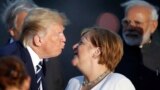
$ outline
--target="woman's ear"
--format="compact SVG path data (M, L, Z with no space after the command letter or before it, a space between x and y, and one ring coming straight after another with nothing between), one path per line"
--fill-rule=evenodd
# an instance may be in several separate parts
M43 39L42 41L43 37L42 39L39 35L35 35L33 38L33 44L36 46L41 46Z
M101 51L99 47L98 47L94 49L93 57L99 57L99 56L101 53Z

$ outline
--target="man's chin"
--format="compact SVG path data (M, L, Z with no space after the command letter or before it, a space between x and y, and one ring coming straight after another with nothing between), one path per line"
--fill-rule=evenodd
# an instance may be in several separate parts
M141 45L141 39L139 38L132 38L125 36L123 36L123 38L126 44L130 46L137 46Z
M61 51L57 53L52 55L53 57L57 57L57 56L61 55L62 51Z

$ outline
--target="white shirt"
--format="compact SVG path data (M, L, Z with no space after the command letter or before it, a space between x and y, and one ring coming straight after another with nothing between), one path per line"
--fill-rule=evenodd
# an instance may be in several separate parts
M27 49L31 57L34 69L35 73L36 71L36 67L39 63L39 62L43 60L41 59L40 59L38 55L30 48L32 47L26 46ZM42 85L42 81L40 84L40 90L43 90Z
M121 74L117 73L111 73L108 75L101 81L95 86L90 90L135 90L135 88L132 83L128 78ZM65 90L81 90L82 85L84 78L84 76L78 76L76 77L75 77L69 80L68 84Z

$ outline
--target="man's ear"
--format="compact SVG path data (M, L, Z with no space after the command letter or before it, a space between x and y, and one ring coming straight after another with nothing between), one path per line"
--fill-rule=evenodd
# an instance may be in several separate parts
M154 20L152 23L152 29L151 33L154 33L158 26L158 21Z
M13 29L9 29L8 31L11 36L14 37L15 35L15 33Z
M36 46L41 46L42 45L42 41L43 41L41 37L39 35L35 35L33 38L33 44Z

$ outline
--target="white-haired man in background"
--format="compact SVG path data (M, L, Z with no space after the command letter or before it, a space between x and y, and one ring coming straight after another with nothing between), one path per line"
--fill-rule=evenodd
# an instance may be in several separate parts
M153 44L151 36L152 38L152 36L155 32L157 28L158 24L158 12L157 8L153 5L143 0L131 0L122 4L122 7L125 7L124 19L123 17L122 21L122 36L124 40L125 45L124 48L124 54L122 62L121 61L119 65L116 70L116 71L120 72L124 74L131 79L136 88L136 90L156 90L156 88L160 88L160 87L158 84L160 81L159 71L156 75L156 72L157 70L151 70L151 68L147 67L144 62L146 62L146 52L149 52L148 56L151 57L147 60L150 62L156 61L150 58L152 58L156 56L160 58L157 54L154 56L154 53L151 53L151 51L145 51L144 48L147 45ZM154 66L156 67L155 69L159 66L160 66L160 60L157 60L157 65ZM157 47L157 51L158 53L158 49ZM142 50L143 52L140 51Z

